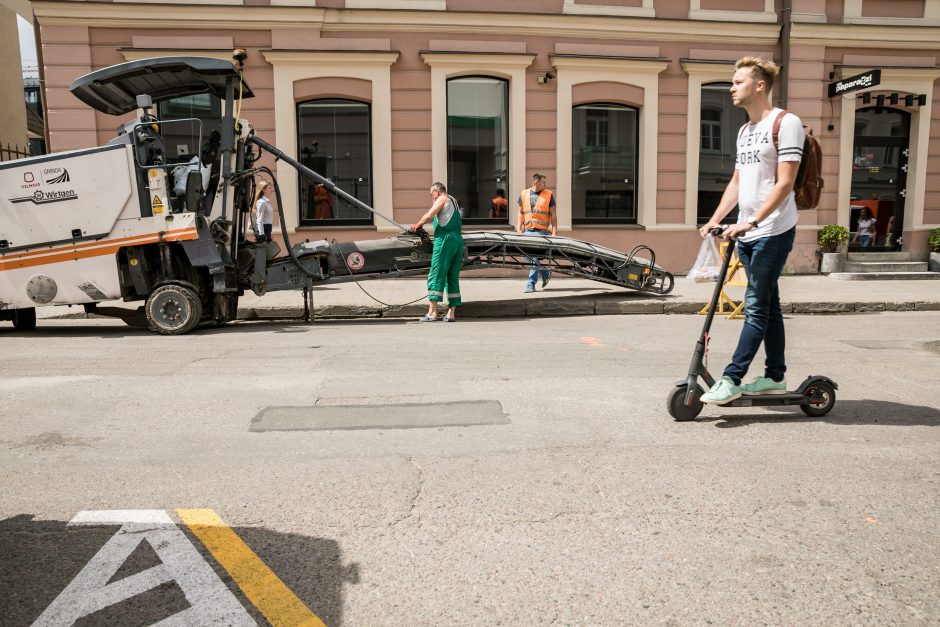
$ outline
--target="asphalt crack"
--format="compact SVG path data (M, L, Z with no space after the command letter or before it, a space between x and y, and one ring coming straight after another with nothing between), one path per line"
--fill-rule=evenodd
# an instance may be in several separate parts
M394 527L407 520L413 517L418 501L422 494L423 490L424 476L424 469L416 463L413 457L409 456L404 459L415 469L415 486L414 493L410 500L407 513L388 524L387 527Z

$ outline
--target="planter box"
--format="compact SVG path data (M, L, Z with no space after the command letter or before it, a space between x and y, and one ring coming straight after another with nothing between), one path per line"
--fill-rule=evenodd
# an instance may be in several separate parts
M839 252L835 253L822 253L820 272L824 274L842 272L847 259L847 253L843 252Z
M928 270L932 272L940 272L940 252L931 252L929 255L928 266Z

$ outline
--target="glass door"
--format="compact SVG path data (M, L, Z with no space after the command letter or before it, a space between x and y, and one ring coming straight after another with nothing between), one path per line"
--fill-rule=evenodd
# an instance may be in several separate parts
M909 115L898 110L870 108L857 111L853 155L853 163L849 228L850 232L849 250L855 252L899 250L900 246L898 240L902 230L907 167Z

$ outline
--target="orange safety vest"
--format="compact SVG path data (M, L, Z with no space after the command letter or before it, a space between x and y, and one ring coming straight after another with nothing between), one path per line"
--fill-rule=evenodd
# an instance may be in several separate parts
M505 217L507 214L508 203L508 199L498 196L491 199L491 206L495 217Z
M540 193L535 208L531 207L530 196L530 188L527 188L520 193L520 197L522 201L523 221L523 229L549 230L551 223L551 212L550 203L552 196L552 192L546 188Z
M315 190L314 199L314 219L329 219L333 218L332 209L329 193L324 186L318 185Z

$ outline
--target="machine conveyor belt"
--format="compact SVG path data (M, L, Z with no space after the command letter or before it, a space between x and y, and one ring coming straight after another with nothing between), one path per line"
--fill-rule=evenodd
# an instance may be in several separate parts
M655 265L655 255L651 249L642 245L636 247L628 254L572 238L557 236L544 236L497 231L465 232L463 237L466 248L464 270L501 267L518 268L530 268L532 258L538 258L542 266L556 272L638 290L667 294L673 289L674 276ZM638 256L638 252L649 252L649 258Z
M463 271L496 268L530 269L534 258L545 268L555 272L646 292L667 294L673 289L674 277L655 264L655 254L648 246L638 245L628 254L572 238L557 236L535 236L503 231L463 232L465 248ZM431 264L433 240L427 233L406 233L387 239L350 242L304 242L294 247L294 256L311 274L313 282L342 282L427 274ZM291 258L284 257L269 261L267 290L298 289L301 277L292 269L295 263ZM269 275L276 270L282 271L278 278ZM649 256L639 256L642 251Z

